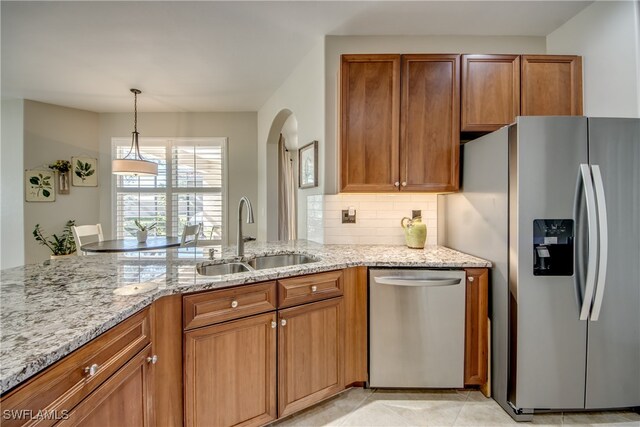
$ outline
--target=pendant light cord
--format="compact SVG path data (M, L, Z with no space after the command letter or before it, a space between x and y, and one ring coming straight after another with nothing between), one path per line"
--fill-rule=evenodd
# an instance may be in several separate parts
M132 132L132 142L130 150L127 154L123 159L127 159L130 156L133 151L134 153L134 160L144 160L141 155L139 147L138 135L137 128L137 95L142 92L137 89L131 89L131 91L134 95L134 132Z

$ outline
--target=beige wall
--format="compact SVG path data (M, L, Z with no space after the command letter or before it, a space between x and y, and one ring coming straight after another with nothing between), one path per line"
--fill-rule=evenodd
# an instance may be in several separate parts
M58 159L71 160L71 157L80 155L98 157L98 114L91 112L32 101L24 100L24 169L44 167ZM75 219L78 224L96 224L99 218L99 192L108 183L100 175L97 187L71 187L69 195L56 194L56 202L24 202L24 225L25 263L35 263L48 259L50 254L49 249L37 243L31 234L36 224L40 224L46 234L60 234L67 220ZM24 201L24 195L20 200Z
M255 112L241 112L237 113L138 113L138 127L141 137L228 137L228 197L227 216L229 243L234 243L237 227L237 206L241 196L247 196L253 203L254 211L259 210L257 191L258 174L257 169L257 116ZM112 219L112 193L110 163L111 159L111 141L113 137L122 137L129 138L133 127L133 115L129 113L102 113L100 117L99 142L100 154L100 181L109 184L100 186L100 218L106 238L113 238ZM256 236L256 224L245 224L243 228L245 235Z
M583 56L584 84L584 114L590 116L619 117L638 117L640 113L640 46L639 34L640 6L635 1L599 1L589 6L552 33L547 36L547 54L575 54Z
M338 140L337 135L338 95L338 76L341 54L378 53L510 53L518 54L532 53L544 54L546 50L546 41L544 37L509 37L485 36L327 36L325 40L325 73L326 77L325 96L325 160L324 183L325 194L335 194L338 190L338 177L339 161L337 149Z
M20 99L9 99L3 97L1 107L1 136L0 161L0 269L10 268L24 264L24 206L23 202L24 196L23 174L24 134L24 101Z
M323 175L324 165L324 43L320 43L310 51L292 71L290 75L258 111L258 194L260 205L258 216L259 226L258 235L261 240L271 240L277 238L277 192L274 192L273 179L277 179L277 156L273 156L277 141L277 136L290 113L294 114L297 121L297 130L298 148L314 140L319 140L319 186L315 188L297 190L298 222L298 238L306 238L306 222L307 196L324 193L324 179ZM275 199L276 203L268 203Z

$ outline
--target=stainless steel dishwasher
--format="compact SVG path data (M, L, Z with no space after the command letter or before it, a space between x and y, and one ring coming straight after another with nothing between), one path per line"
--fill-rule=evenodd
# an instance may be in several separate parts
M369 269L370 295L370 387L429 388L462 388L464 384L464 337L465 315L465 272L461 270L379 269Z

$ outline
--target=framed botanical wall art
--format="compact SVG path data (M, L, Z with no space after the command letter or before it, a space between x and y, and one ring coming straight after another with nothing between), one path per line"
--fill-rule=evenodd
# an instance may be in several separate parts
M28 202L55 202L55 184L54 180L55 176L54 171L50 170L25 170L25 200Z
M72 186L96 187L98 184L97 159L89 157L72 157Z
M299 188L310 188L318 186L318 141L313 141L299 149L298 156L298 166Z

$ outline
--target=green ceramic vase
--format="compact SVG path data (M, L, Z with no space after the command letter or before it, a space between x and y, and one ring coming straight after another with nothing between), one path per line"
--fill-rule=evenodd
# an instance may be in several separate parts
M426 225L422 221L420 216L411 219L405 216L401 221L401 226L403 227L405 235L406 243L409 248L419 249L423 249L425 245L427 234L427 230Z

